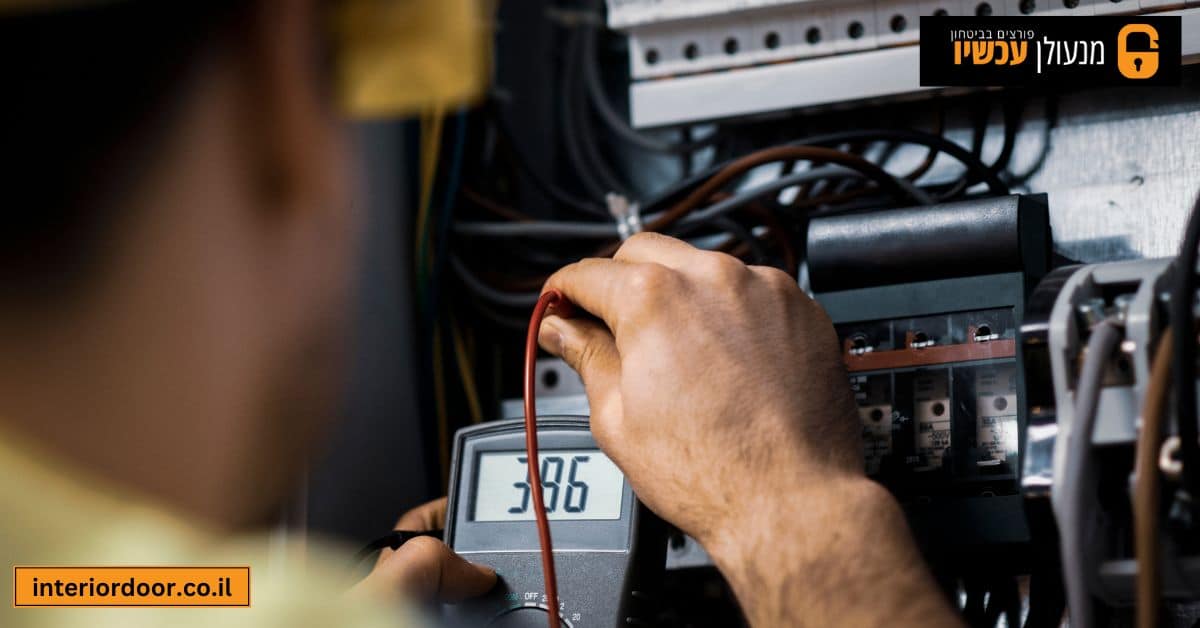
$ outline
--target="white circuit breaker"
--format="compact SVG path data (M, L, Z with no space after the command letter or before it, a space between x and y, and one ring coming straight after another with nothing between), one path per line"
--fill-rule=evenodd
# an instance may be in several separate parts
M714 120L843 102L875 99L920 91L918 42L921 16L945 15L1006 16L1128 14L1178 10L1184 17L1184 56L1200 54L1200 38L1187 35L1200 32L1200 10L1186 9L1200 0L608 0L608 27L628 35L630 54L630 109L633 126L646 128Z

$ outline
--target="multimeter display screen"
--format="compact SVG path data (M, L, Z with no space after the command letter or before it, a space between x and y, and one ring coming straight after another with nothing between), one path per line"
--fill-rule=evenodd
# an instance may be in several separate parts
M597 449L548 451L539 452L539 460L545 506L549 520L616 520L620 518L624 480L622 473L608 457ZM474 495L474 521L525 521L534 519L526 456L523 451L481 453L479 460Z

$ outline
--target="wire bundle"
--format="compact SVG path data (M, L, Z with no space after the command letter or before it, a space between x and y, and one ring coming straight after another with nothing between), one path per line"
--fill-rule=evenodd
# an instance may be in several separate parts
M701 247L728 252L753 263L777 266L798 277L807 223L812 214L937 203L960 198L983 186L990 195L1009 194L1008 171L1023 108L1017 98L1007 98L1003 109L1004 143L994 162L983 162L983 144L991 111L980 103L971 147L963 147L942 137L944 114L938 116L937 133L891 128L860 129L803 136L794 122L739 121L647 133L631 127L606 91L603 69L622 65L608 62L606 44L613 41L603 27L603 2L583 0L573 9L552 12L563 40L553 103L557 145L523 145L509 128L504 101L492 99L482 112L486 118L479 155L460 197L464 204L450 230L454 245L448 264L479 314L502 327L523 328L524 318L513 308L528 308L536 301L539 287L553 270L584 257L611 255L620 245L618 224L605 207L608 194L619 194L638 206L645 229L684 238ZM900 175L887 170L887 161L902 146L926 147L926 159L912 171ZM680 179L658 190L649 190L633 168L666 168L678 161ZM939 157L961 163L961 175L948 181L924 182ZM527 151L537 149L562 158L533 160ZM544 172L539 163L551 164L555 171Z
M700 246L762 258L768 246L780 252L777 260L751 259L757 263L773 263L796 275L798 259L797 248L810 215L863 208L930 204L947 200L950 193L962 194L970 185L955 185L949 190L921 187L906 177L894 175L862 155L832 147L851 141L892 142L929 147L929 152L957 159L965 165L962 181L977 180L987 185L988 194L1008 194L1009 188L991 168L959 146L940 137L917 131L881 129L823 135L755 151L706 170L641 201L645 229L687 238ZM459 220L452 229L466 249L487 241L504 241L506 250L525 256L530 265L547 269L514 279L486 271L480 274L461 256L451 260L454 270L466 288L486 304L499 307L528 306L536 299L536 290L552 269L583 257L612 255L619 244L619 227L612 218L538 219L490 200L468 198L502 221ZM776 175L763 181L763 168L775 168ZM836 185L839 191L801 196ZM541 255L524 249L531 242L541 249ZM789 203L781 200L790 191L796 194ZM545 251L565 251L563 256L546 255ZM796 169L798 163L808 163L808 168Z

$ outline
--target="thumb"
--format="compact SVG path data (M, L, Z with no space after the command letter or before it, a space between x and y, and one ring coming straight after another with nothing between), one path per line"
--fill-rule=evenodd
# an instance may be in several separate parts
M579 374L583 380L587 394L592 416L613 416L620 408L621 359L613 336L607 328L596 321L584 319L566 319L556 316L549 316L543 322L539 335L539 342L544 349L561 358Z
M493 587L496 581L496 574L491 568L471 563L460 557L442 542L430 537L418 537L408 541L379 564L356 589L362 590L385 591L399 591L413 598L423 600L433 600L452 603L484 594Z

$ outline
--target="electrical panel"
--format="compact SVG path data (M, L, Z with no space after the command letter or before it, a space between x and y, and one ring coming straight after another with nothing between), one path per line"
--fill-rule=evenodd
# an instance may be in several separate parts
M834 321L858 410L867 473L894 493L905 509L914 532L931 562L969 571L985 564L991 569L1013 573L1027 569L1029 534L1026 526L1019 481L1027 404L1018 336L1026 295L1049 268L1049 229L1045 198L1014 196L876 213L814 219L809 231L810 274L816 299ZM926 233L912 233L912 225L925 225Z
M842 324L837 327L845 361L859 408L867 473L896 490L906 494L967 493L1015 494L1018 465L1018 418L1016 352L1016 330L1012 307L897 319Z
M1186 9L1200 0L890 0L608 0L608 26L627 35L629 44L630 118L635 127L655 127L708 121L852 101L870 100L926 91L920 84L918 47L921 16L1073 16L1152 13L1174 10L1184 18L1183 33L1200 31L1200 10ZM1200 52L1200 40L1185 35L1183 45L1184 60Z

